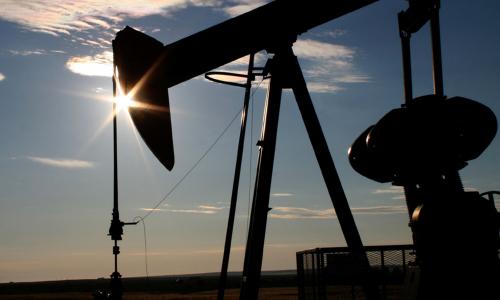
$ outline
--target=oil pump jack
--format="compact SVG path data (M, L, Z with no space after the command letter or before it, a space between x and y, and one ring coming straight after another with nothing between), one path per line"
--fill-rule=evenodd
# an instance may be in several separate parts
M458 172L466 163L480 155L496 134L496 118L488 108L472 100L460 97L446 98L443 93L439 41L438 1L410 1L410 8L400 14L400 29L403 48L406 102L404 106L391 112L376 124L367 129L355 142L350 150L349 158L354 169L363 175L380 182L392 182L405 188L421 275L419 299L427 299L433 289L438 288L437 279L445 275L459 283L462 276L478 271L491 269L488 263L497 264L498 223L492 205L477 194L463 191ZM165 46L154 39L129 27L117 33L113 47L118 83L124 92L131 95L139 105L128 109L138 131L152 152L167 169L172 169L174 161L168 94L169 88L242 57L264 50L274 55L266 64L266 74L270 79L259 146L259 156L245 256L240 299L257 299L263 254L281 94L284 89L292 89L346 241L365 279L364 289L368 299L379 299L378 290L371 279L373 275L356 226L296 57L293 53L292 46L299 35L319 25L366 6L376 0L299 1L295 0L276 0L254 10ZM430 19L432 28L436 88L434 94L412 99L409 42L411 35ZM115 223L115 246L125 224L118 219ZM253 34L254 24L265 24L266 30L257 35ZM468 255L446 252L452 244L463 246L458 252ZM121 299L121 286L116 269L117 292L113 299ZM462 273L454 262L465 257L463 266L467 271ZM474 256L480 263L478 268L471 260ZM489 285L492 280L481 276Z
M458 171L467 166L467 162L476 158L489 146L497 131L496 117L488 107L476 101L458 96L449 98L444 95L441 61L439 18L440 1L434 0L410 0L408 9L398 14L403 62L405 101L401 108L394 109L360 135L349 149L349 159L353 168L362 175L381 183L390 182L394 185L404 187L406 200L417 258L417 264L413 271L418 280L414 282L412 295L418 299L499 299L499 218L493 201L482 197L478 192L465 192ZM413 98L410 53L410 37L430 20L433 62L434 94Z
M275 0L263 6L165 46L154 39L129 27L117 33L113 47L118 83L124 92L131 95L139 105L128 109L138 131L152 152L169 171L174 163L168 96L168 88L200 75L239 58L264 50L275 55L266 65L270 80L261 137L255 187L251 212L240 299L257 299L262 262L275 148L281 95L284 88L293 90L318 162L348 246L359 261L359 267L368 278L372 273L356 226L332 159L296 57L293 53L292 46L299 35L317 26L368 5L376 0L339 0L332 3L328 1L312 0L305 5L303 1L293 0ZM378 299L376 287L367 279L365 289L372 299ZM254 24L265 24L266 30L257 35L253 33Z

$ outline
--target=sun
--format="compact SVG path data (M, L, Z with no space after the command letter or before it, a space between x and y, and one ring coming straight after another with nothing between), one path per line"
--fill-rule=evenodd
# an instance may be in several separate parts
M115 99L116 107L118 111L125 110L126 110L130 107L133 107L134 105L134 101L129 94L126 95L122 94L118 94Z
M116 90L116 96L114 97L114 101L116 105L116 113L120 112L122 110L128 110L128 108L132 107L136 107L139 105L138 104L133 98L134 93L134 89L128 93L124 91L119 83L118 79L118 75L116 78L117 83Z

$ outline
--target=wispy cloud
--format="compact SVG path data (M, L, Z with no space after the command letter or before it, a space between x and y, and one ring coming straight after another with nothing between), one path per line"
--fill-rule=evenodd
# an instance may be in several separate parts
M292 193L288 193L282 192L280 193L272 193L271 196L276 197L290 197L295 195Z
M342 45L332 44L318 41L310 39L304 39L302 40L298 40L294 45L294 51L298 56L309 59L327 59L335 62L339 66L345 66L352 59L354 54L354 50Z
M396 200L404 200L405 198L404 191L403 187L399 186L391 186L388 188L377 189L371 192L374 194L379 195L386 195L391 197L391 199Z
M104 52L97 54L93 56L78 56L70 57L66 63L66 67L71 71L78 74L88 76L94 76L111 77L113 72L112 61L112 57L113 55L111 51L104 51Z
M399 205L397 206L383 206L365 207L353 208L351 209L354 215L355 214L394 214L407 213L407 207L403 205Z
M206 205L199 205L198 208L206 210L210 210L217 211L224 209L226 207L221 207Z
M74 159L56 158L41 157L31 156L27 156L26 158L34 162L45 165L53 167L61 168L74 169L83 169L90 168L94 167L94 163L89 161L79 160Z
M183 208L181 209L167 208L140 208L140 210L145 211L153 211L164 212L177 213L198 214L205 214L210 215L218 213L219 211L224 209L226 207L220 207L208 205L200 205L195 208L191 209L187 209Z
M341 29L335 29L330 31L326 31L316 34L319 36L324 36L333 38L337 38L346 34L347 32L347 30Z
M370 82L370 77L357 71L354 62L356 52L353 48L342 45L329 43L310 39L300 39L295 43L293 48L298 57L306 62L304 70L304 74L308 83L308 87L312 92L323 93L333 93L344 89L344 84L363 83Z
M96 25L102 28L107 29L111 28L111 26L110 21L113 21L111 20L104 20L103 18L99 18L94 16L85 16L83 19L83 21L87 23L87 24Z
M39 55L43 55L47 54L46 50L42 49L36 49L34 50L9 50L9 51L12 55L19 56L24 56Z
M317 210L299 207L274 207L271 211L269 215L270 218L279 219L329 219L335 217L335 212L333 208L329 209Z
M325 209L311 209L299 207L274 207L271 211L269 215L270 218L279 219L329 219L337 217L333 208ZM379 214L394 214L405 213L407 210L405 206L375 206L373 207L367 207L351 208L352 214Z
M164 209L158 208L140 208L140 210L148 212L153 211L165 211Z
M371 77L358 71L354 63L356 57L356 53L355 49L347 46L319 41L311 39L299 39L293 46L294 52L304 64L302 66L309 91L317 93L334 93L343 90L347 84L357 84L371 82ZM241 74L246 74L248 62L248 55L232 62L221 67L221 71L231 72ZM222 75L217 75L216 79L233 82L244 83L245 79L232 76ZM263 66L267 60L267 56L260 51L256 56L256 66ZM267 88L267 82L259 83L259 88Z
M0 81L2 81L6 78L4 74L2 73L0 73Z
M11 55L18 56L35 56L40 55L59 54L65 54L66 52L62 50L56 50L58 49L49 50L41 49L37 48L39 49L29 50L13 50L13 49L8 51Z
M238 1L234 1L229 5L223 8L223 11L229 15L229 16L234 17L238 15L240 15L256 8L265 4L269 2L270 1L258 0L240 0Z
M66 54L66 51L62 50L50 50L51 53Z
M191 5L198 6L214 6L220 2L216 0L144 0L140 1L130 0L95 0L63 1L55 2L51 0L21 1L8 0L2 2L2 11L0 14L0 18L9 21L17 23L29 30L49 34L54 36L69 35L73 32L85 31L90 29L105 30L112 29L114 25L120 22L127 17L136 18L158 14L167 15L176 10L184 8Z
M391 186L391 187L383 189L377 189L372 192L374 194L400 194L404 193L404 191L403 187L399 186Z

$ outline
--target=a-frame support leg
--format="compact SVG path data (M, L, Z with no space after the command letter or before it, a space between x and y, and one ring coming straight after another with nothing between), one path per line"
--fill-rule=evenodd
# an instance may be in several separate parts
M347 244L360 263L361 269L369 276L370 267L363 246L331 156L298 62L290 46L276 53L273 59L270 84L263 117L263 125L261 134L259 155L248 238L246 247L242 285L240 293L240 299L250 299L254 300L258 298L258 294L267 219L273 166L282 89L287 88L293 89L297 102L324 179L342 229ZM375 285L371 285L367 279L365 289L369 299L378 299L378 292Z
M371 283L372 282L369 262L363 247L362 241L358 231L344 191L329 149L316 113L301 70L297 57L291 53L290 62L294 72L290 73L294 76L292 88L303 120L310 140L324 180L347 244L359 265L366 279L364 289L368 299L379 299L379 294L376 285Z

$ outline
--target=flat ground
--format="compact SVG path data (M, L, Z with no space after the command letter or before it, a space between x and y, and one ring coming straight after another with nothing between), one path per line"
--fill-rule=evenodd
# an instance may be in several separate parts
M212 291L198 292L185 294L177 293L156 293L152 294L142 293L129 293L124 296L123 300L172 300L176 299L181 300L203 300L216 299L217 291ZM0 300L93 300L91 293L40 293L37 294L0 295ZM259 299L266 300L273 300L298 299L297 292L297 288L291 287L285 287L283 288L261 288ZM228 289L226 293L225 299L230 300L235 300L239 298L239 289Z

